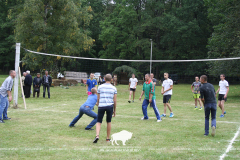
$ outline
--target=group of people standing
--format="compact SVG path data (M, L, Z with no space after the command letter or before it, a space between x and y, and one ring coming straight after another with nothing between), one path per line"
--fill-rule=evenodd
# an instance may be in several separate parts
M33 95L34 99L37 92L37 95L38 99L40 94L40 88L42 84L43 86L43 98L45 98L45 93L47 88L48 94L48 98L50 98L50 87L52 83L52 79L50 75L48 75L48 71L45 71L45 74L41 79L40 74L41 73L37 73L37 75L33 80L31 74L30 76L30 71L25 71L27 72L23 72L23 76L21 77L22 81L23 87L25 98L29 98L31 94L31 87L33 84Z

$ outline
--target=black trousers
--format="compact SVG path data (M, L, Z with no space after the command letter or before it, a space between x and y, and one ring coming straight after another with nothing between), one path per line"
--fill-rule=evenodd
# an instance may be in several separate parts
M40 88L41 87L33 87L33 97L35 97L35 93L37 92L37 97L39 97L40 92ZM37 91L35 91L35 88L38 88L39 90Z
M43 98L45 98L45 95L46 89L47 87L48 94L48 98L50 98L50 86L48 84L44 84L46 85L43 85Z
M25 98L29 98L31 93L31 86L25 85L24 89L25 91Z

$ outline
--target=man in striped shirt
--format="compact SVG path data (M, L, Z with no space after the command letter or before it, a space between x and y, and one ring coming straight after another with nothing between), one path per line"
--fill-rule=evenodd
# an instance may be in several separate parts
M161 122L162 121L160 117L160 113L156 105L155 88L155 86L151 79L150 80L150 75L148 74L146 74L145 77L146 82L144 82L143 87L143 89L141 95L139 99L141 102L141 99L144 93L145 97L145 98L142 105L142 109L144 117L143 116L142 120L148 120L147 109L149 103L151 103L152 108L153 107L155 114L157 118L157 122Z
M93 142L93 143L97 143L97 142L99 139L99 135L103 118L106 111L107 117L106 115L107 127L107 136L106 141L108 142L110 141L111 123L112 116L115 117L116 113L116 109L117 93L117 89L111 83L112 76L109 74L108 73L105 77L105 81L107 82L99 86L97 93L98 93L97 105L98 107L98 115L96 129L96 136Z
M7 110L9 105L9 102L13 101L12 100L12 94L11 94L13 83L13 79L15 78L16 74L17 73L13 70L10 70L9 75L9 77L5 79L4 83L3 81L1 88L0 86L0 123L6 123L2 120L9 120L12 118L8 118L7 115ZM2 117L3 114L3 119Z

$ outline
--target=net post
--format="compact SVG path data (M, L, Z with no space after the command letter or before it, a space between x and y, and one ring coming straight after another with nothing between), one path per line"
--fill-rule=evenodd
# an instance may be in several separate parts
M20 57L20 45L21 45L20 43L16 43L16 47L15 62L15 69L16 75L14 83L14 100L13 107L16 108L18 107L18 86L19 72L18 74L19 70L18 72Z

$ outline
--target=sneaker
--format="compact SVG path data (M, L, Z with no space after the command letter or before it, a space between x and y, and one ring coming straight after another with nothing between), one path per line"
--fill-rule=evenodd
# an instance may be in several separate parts
M2 120L10 120L12 118L5 118Z
M95 138L93 142L93 143L97 143L99 139L100 138L95 137Z
M132 100L132 104L134 101L135 100Z
M171 112L169 117L172 118L174 116L173 112L172 114Z
M145 119L144 117L142 118L140 119L142 120L147 120L149 119Z
M166 114L162 114L162 115L159 116L161 117L166 117Z
M214 138L216 130L215 126L212 127L212 132L211 134Z
M157 122L161 122L163 120L159 119L161 120L157 120Z
M225 116L222 114L221 113L220 118L223 118Z
M6 123L2 120L0 120L0 123Z
M196 106L194 110L198 110L198 108Z
M226 111L224 111L224 114L226 114Z
M128 102L131 103L130 99Z
M85 128L85 130L93 130L95 129L89 128Z
M208 134L204 134L204 136L208 136Z
M74 125L71 126L69 125L70 128L75 127Z
M201 108L198 109L201 110L202 110L202 106Z
M111 139L106 139L106 142L111 142Z

